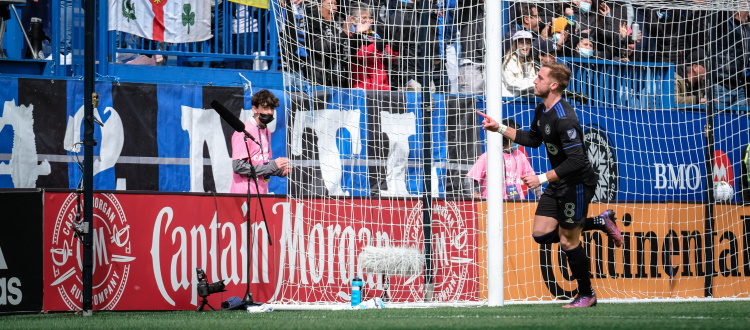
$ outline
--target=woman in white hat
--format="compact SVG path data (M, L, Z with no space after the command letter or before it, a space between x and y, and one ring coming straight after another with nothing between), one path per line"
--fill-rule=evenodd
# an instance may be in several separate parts
M532 53L532 46L533 36L530 32L521 30L516 32L512 37L512 48L506 53L503 65L503 96L507 96L516 97L525 95L529 95L533 92L534 84L534 80L537 76L538 70L534 64L534 59Z

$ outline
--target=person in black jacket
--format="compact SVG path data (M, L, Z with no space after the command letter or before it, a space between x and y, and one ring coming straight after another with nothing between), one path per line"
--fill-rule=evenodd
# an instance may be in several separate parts
M338 9L337 0L321 0L318 5L308 7L307 20L306 26L307 30L305 42L309 54L307 58L309 62L305 71L306 78L318 85L349 88L348 41L348 35L343 31L342 26L338 19Z
M738 106L743 107L747 106L746 97L747 72L749 59L748 44L750 40L750 27L748 27L748 11L739 11L727 18L717 17L717 28L713 30L711 49L714 61L713 71L711 77L714 84L713 89L713 99L717 99L719 106Z

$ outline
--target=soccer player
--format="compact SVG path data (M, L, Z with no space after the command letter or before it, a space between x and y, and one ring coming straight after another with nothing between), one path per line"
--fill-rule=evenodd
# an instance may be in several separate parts
M588 206L594 195L595 187L598 179L587 157L582 140L582 130L576 114L572 106L561 97L570 80L571 72L564 64L556 62L545 62L535 80L534 94L544 101L536 107L534 118L528 131L517 130L499 123L489 116L478 112L483 117L482 128L489 131L497 132L521 145L536 148L545 143L552 170L539 175L532 173L524 175L522 179L531 190L550 182L539 200L534 218L533 239L540 244L560 243L561 248L566 255L572 273L578 284L578 294L572 302L562 307L566 308L595 306L597 301L590 279L590 262L580 238L582 230L596 229L605 231L614 241L619 248L622 244L622 235L616 224L613 210L607 210L595 217L584 218L588 211Z

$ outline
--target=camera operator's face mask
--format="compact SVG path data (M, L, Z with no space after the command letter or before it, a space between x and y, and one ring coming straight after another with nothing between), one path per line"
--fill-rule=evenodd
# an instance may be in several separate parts
M274 119L274 118L273 114L259 114L258 118L261 123L265 125L266 125L273 121Z

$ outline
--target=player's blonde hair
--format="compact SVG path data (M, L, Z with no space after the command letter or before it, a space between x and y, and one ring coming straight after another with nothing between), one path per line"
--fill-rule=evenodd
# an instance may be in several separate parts
M571 74L571 70L564 64L559 62L544 62L542 67L546 67L550 69L549 77L553 79L558 82L558 91L563 92L567 87L570 81Z

